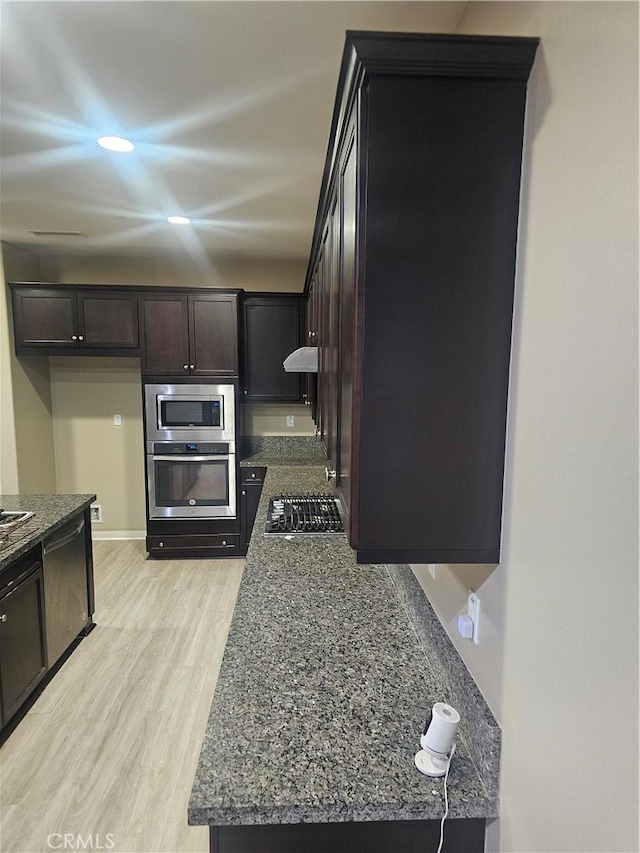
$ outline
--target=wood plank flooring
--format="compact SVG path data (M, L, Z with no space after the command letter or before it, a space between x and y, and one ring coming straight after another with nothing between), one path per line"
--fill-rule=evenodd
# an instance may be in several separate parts
M78 647L0 750L0 850L4 853L40 853L63 848L65 832L77 838L67 849L109 849L117 853L204 853L209 850L207 828L187 826L186 812L193 776L245 561L241 560L147 561L143 541L102 542L94 544L97 627Z

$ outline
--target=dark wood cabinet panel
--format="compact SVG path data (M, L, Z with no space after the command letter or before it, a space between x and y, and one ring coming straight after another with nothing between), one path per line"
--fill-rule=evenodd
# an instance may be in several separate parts
M256 518L259 503L266 472L266 468L258 466L240 467L240 520L241 524L240 545L243 550L242 554L246 553L252 534L254 523L260 524L262 520Z
M13 291L14 326L16 345L21 347L46 348L68 347L77 345L78 329L78 320L76 294L71 291L34 290Z
M242 310L243 344L243 399L248 402L258 402L301 401L301 374L284 372L283 361L287 356L301 345L302 297L292 296L273 295L248 295L243 299Z
M339 297L340 311L338 354L340 364L338 398L338 436L336 481L343 501L343 505L353 525L357 528L358 504L352 500L352 478L358 479L358 470L352 471L359 458L357 444L359 436L354 433L352 426L352 412L354 397L354 375L356 371L354 362L356 247L356 143L355 122L351 122L348 132L348 139L340 169L340 213L341 219L339 235L341 241Z
M142 372L148 374L171 375L189 375L189 352L187 298L187 294L159 293L140 297L141 333L143 350L142 355Z
M39 548L14 563L9 571L3 573L3 590L0 594L0 686L2 725L6 725L46 673L47 665L45 631L44 592L42 565ZM12 576L10 585L8 575L10 571Z
M441 828L439 820L417 820L286 824L222 826L210 826L210 853L302 853L394 853L420 853L438 849ZM448 821L444 827L442 853L482 853L485 849L485 818L467 818Z
M95 295L84 292L78 295L78 313L84 337L84 346L101 347L112 349L129 348L137 349L139 345L137 295Z
M318 346L319 336L319 322L317 274L315 275L311 283L307 299L306 314L306 341L308 346ZM316 373L308 373L304 375L304 395L306 404L311 407L311 415L314 422L318 425L318 379Z
M16 354L141 356L143 374L163 376L212 375L234 377L238 375L238 297L236 291L187 290L179 291L165 289L99 286L56 287L11 282Z
M139 351L137 305L137 294L125 294L116 290L95 287L57 288L41 286L37 287L12 284L14 327L17 354L130 355L137 355Z
M233 294L200 294L189 297L190 371L192 375L238 376L238 309L237 296Z
M312 300L316 285L320 295L320 354L317 419L348 518L348 540L362 562L499 562L505 438L522 143L527 80L539 40L349 32L347 37L305 288Z
M142 370L145 374L176 376L212 375L221 376L236 376L238 371L237 294L222 293L186 293L168 292L141 295L142 341L143 347Z

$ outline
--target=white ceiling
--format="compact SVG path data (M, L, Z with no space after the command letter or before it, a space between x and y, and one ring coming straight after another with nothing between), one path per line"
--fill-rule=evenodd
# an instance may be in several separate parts
M345 31L351 29L453 32L466 2L349 2L174 0L170 2L115 0L33 2L2 0L1 9L0 190L1 239L47 252L90 252L114 254L186 251L251 258L303 258L309 253ZM136 151L125 156L104 152L94 141L101 134L123 134L136 142ZM83 237L37 237L30 231L82 231ZM192 218L193 226L170 226L164 217L181 212Z

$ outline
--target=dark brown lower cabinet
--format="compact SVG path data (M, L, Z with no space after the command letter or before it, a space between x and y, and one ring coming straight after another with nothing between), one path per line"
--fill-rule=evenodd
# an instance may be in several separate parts
M240 468L240 501L241 507L240 511L241 521L241 546L246 554L256 520L256 516L266 472L266 467L253 466Z
M438 847L440 832L440 820L408 820L400 821L345 822L341 823L238 826L210 826L210 853L390 853L424 853L429 850L435 851ZM451 819L444 823L443 853L483 853L485 845L485 819Z
M4 728L47 672L47 664L44 599L44 583L41 550L38 546L3 572L0 594L0 691L1 721Z

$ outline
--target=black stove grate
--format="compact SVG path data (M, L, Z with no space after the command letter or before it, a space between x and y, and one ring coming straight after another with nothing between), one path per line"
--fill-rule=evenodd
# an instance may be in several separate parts
M344 533L344 528L340 514L337 500L330 495L322 494L288 495L281 494L270 499L264 533L273 535L304 534L311 535Z

